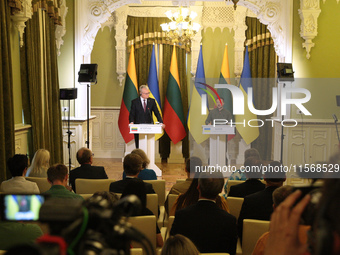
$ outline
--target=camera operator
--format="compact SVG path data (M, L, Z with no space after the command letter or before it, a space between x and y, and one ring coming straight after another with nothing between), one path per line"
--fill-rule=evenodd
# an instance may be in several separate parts
M265 255L271 255L274 249L276 255L291 255L306 254L308 250L308 244L301 243L298 238L298 230L301 217L305 209L311 200L311 196L308 194L299 202L295 205L296 201L301 197L302 193L299 189L284 200L271 216L270 232L267 244L265 250ZM309 243L312 250L311 254L322 255L340 254L340 178L335 179L325 179L318 210L312 229L312 239ZM330 162L334 164L339 164L340 160L340 151L332 157Z

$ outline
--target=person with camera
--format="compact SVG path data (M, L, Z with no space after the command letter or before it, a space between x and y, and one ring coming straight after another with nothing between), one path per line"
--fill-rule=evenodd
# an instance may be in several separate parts
M74 193L67 189L68 175L68 170L66 166L62 164L56 164L52 166L47 170L47 178L48 182L52 185L50 189L42 194L46 194L52 197L64 198L77 199L83 200L83 198L79 195Z

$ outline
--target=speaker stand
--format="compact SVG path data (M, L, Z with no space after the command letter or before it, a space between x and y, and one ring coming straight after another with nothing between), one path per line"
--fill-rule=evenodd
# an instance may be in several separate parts
M68 132L67 130L68 138L68 147L69 163L69 174L71 170L71 151L70 144L71 146L70 138L72 134L72 132L70 130L70 100L68 100L68 105L69 109L68 114L68 122L67 120L68 126Z
M90 108L89 103L90 105L89 98L89 94L90 84L87 84L87 141L85 142L87 145L88 150L89 148L90 143L89 136L89 116L90 118L89 113L89 106Z

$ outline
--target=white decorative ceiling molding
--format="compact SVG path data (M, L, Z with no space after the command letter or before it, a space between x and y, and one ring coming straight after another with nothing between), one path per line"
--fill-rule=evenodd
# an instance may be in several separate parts
M191 0L177 1L149 1L129 0L89 0L88 9L87 25L83 28L82 45L82 52L83 56L90 56L96 35L99 29L107 26L111 27L114 25L116 30L117 70L118 78L120 85L122 85L126 69L126 32L127 27L126 20L127 15L150 17L165 17L164 12L174 5L188 6L199 14L195 21L201 24L204 30L208 27L214 29L218 27L222 29L226 27L235 31L235 76L240 76L242 69L246 25L245 24L245 18L248 14L250 10L254 13L248 16L256 15L260 22L267 25L274 41L274 47L280 61L291 61L292 55L292 8L293 0L240 0L236 11L233 10L233 5L226 5L226 1L218 1L214 2L210 1L200 2ZM201 33L197 33L192 43L192 62L191 71L194 75L195 72L201 38ZM242 6L249 8L248 12ZM195 8L200 8L200 11L196 11ZM113 19L111 13L115 13ZM119 8L125 6L120 11Z
M257 17L261 23L267 25L268 29L271 33L274 43L275 50L277 55L281 58L285 58L286 52L285 46L286 40L284 30L287 24L287 20L283 13L290 11L286 9L286 5L282 2L288 2L291 0L280 1L282 0L252 0L244 1L240 0L237 5L246 7L252 11Z
M68 7L66 7L66 0L60 0L60 8L61 24L63 25L56 25L56 29L55 33L57 50L57 54L59 57L61 53L60 49L64 42L62 38L66 33L66 16L68 11Z
M210 27L213 31L217 28L220 28L222 32L222 30L227 27L229 29L230 33L234 26L234 10L233 6L228 6L223 2L205 2L204 5L202 19L202 25L205 32L207 30L206 29Z
M235 77L240 77L242 72L244 55L244 43L246 39L246 32L245 34L247 27L245 21L247 12L247 8L246 8L242 6L238 6L236 10L234 12L234 21L235 19L233 30L234 28L234 40L235 44L234 49L234 71Z
M127 25L126 23L128 15L138 17L166 17L165 13L170 7L159 6L155 6L151 8L144 6L124 6L117 9L113 14L115 22L116 36L115 34L116 44L116 70L120 86L122 86L126 71L126 55ZM195 71L200 47L201 38L201 32L198 32L192 40L191 51L192 64L191 69L192 73L196 72ZM195 21L201 24L202 14L202 10L203 6L189 6L190 10L194 11L198 14ZM111 23L106 22L107 26L111 26ZM148 6L152 3L148 2Z
M127 24L126 24L128 12L129 7L127 5L117 9L114 13L115 26L116 34L115 32L116 46L116 71L118 76L117 78L119 81L120 86L122 86L124 78L126 71L126 48L127 34L126 32L127 28Z
M301 45L306 49L307 55L306 53L306 58L309 59L310 58L310 54L311 48L315 45L312 41L317 35L317 30L318 26L317 22L319 15L321 11L320 6L320 0L300 0L300 9L298 10L300 17L301 21L300 32L300 36L306 41Z
M338 4L340 0L336 0L337 4ZM323 3L327 2L325 1L327 0L323 0Z
M23 0L21 1L22 7L22 11L18 12L13 15L11 15L11 18L15 27L18 31L19 32L20 46L21 47L24 45L23 36L25 28L26 27L25 22L31 18L33 14L32 9L32 0Z

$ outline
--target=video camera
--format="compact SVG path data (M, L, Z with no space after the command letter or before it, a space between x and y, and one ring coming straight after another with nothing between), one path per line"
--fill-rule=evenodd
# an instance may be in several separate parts
M132 215L141 208L141 204L138 198L134 195L128 196L120 200L113 204L101 196L92 197L84 201L69 199L53 198L40 195L2 195L1 219L13 221L38 220L42 223L47 223L50 230L50 235L45 235L37 239L35 245L23 245L14 247L8 250L6 254L52 254L115 254L130 255L130 242L135 241L141 243L147 254L155 254L151 243L146 237L127 222L127 218Z

